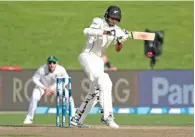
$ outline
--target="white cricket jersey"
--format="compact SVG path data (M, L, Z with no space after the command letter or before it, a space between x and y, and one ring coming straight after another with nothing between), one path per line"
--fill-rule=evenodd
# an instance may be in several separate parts
M114 37L114 36L103 35L103 31L105 30L107 31L115 29L117 31L122 29L116 25L112 27L109 27L109 26L105 20L105 19L98 18L94 18L92 22L92 23L89 28L85 28L84 30L84 34L88 36L88 40L87 41L84 50L83 48L83 52L92 53L93 53L98 56L101 56L106 48L114 42L115 42Z
M46 64L42 66L34 73L34 74L32 78L34 83L37 84L35 85L41 88L50 87L51 87L55 85L56 83L56 78L59 77L63 77L67 78L69 77L65 69L65 68L60 65L56 65L56 66L55 70L51 73L49 72L48 65ZM69 80L66 80L65 85L67 85L68 81Z

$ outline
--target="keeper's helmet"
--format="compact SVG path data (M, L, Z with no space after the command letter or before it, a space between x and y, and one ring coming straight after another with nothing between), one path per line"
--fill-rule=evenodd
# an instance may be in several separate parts
M105 13L104 17L107 22L110 26L113 26L121 21L122 16L121 13L121 9L117 6L109 6Z

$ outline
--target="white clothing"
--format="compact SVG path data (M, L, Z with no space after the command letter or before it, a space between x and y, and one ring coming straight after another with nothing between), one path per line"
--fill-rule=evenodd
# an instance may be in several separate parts
M28 112L25 120L24 123L30 123L27 121L32 121L34 118L35 111L37 107L38 101L40 101L40 100L44 94L44 87L49 88L52 90L56 89L56 78L59 77L63 77L68 78L66 79L65 80L65 85L69 84L67 79L69 78L69 77L64 67L60 66L61 65L56 65L56 66L55 70L51 73L49 72L47 64L46 64L42 66L34 73L34 74L32 78L34 83L36 84L35 89L34 87L33 92L30 101ZM72 112L72 116L76 115L75 114L74 102L73 98L70 98L71 102ZM68 105L68 91L65 87L66 102ZM60 90L60 96L62 96L62 90ZM60 85L61 89L62 87L62 82Z
M113 113L112 106L112 83L107 73L104 72L104 63L101 57L105 49L109 47L116 40L114 36L103 35L103 31L106 30L115 30L117 36L121 35L122 36L126 36L126 34L116 25L110 28L105 20L106 19L94 18L89 28L85 28L83 32L88 38L85 48L84 47L83 52L79 55L78 59L84 70L88 76L91 82L90 86L90 90L76 113L78 113L74 116L79 120L79 123L83 123L83 122L91 108L97 103L97 96L99 93L100 97L100 103L103 107L104 113L104 118L105 120L109 118L109 115ZM98 89L100 90L95 90Z
M104 63L101 57L98 56L92 53L81 53L78 58L80 63L83 67L84 70L88 76L91 81L93 81L98 77L99 73L104 73Z
M32 78L34 83L35 83L37 87L44 89L45 87L49 87L48 88L53 86L56 87L54 86L56 83L56 78L59 77L64 77L68 78L69 77L64 67L60 66L61 65L56 65L56 67L54 71L55 72L50 73L48 67L48 65L46 64L42 66L34 73L34 74ZM66 79L65 85L67 85L68 81Z
M85 48L84 47L83 52L90 53L92 53L98 56L104 55L103 54L104 50L109 47L112 43L115 44L116 42L116 38L117 37L123 37L123 39L127 39L128 37L128 35L119 27L117 25L110 27L109 26L105 20L105 19L98 18L94 18L92 22L92 23L89 28L85 28L84 31L83 31L86 36L88 36L88 40L87 40ZM103 35L103 31L105 30L107 31L114 30L116 31L116 36L115 38L114 36Z

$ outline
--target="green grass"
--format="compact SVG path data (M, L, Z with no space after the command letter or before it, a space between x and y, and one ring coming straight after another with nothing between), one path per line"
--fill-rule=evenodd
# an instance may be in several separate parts
M194 122L194 118L193 115L131 115L122 114L118 115L115 115L115 119L118 124L123 125L154 125L158 126L162 125L171 126L193 126ZM5 125L9 124L10 125L18 124L22 124L23 120L24 120L25 116L24 114L0 114L0 125ZM55 126L55 116L54 114L44 115L37 115L39 114L35 115L35 124L54 124ZM85 122L89 124L101 124L100 121L101 115L88 115L88 116Z
M66 69L81 69L77 58L84 46L86 38L83 34L83 29L89 26L93 17L97 16L102 17L107 7L114 3L112 2L0 2L0 43L1 47L0 54L1 61L0 66L9 65L17 65L26 68L36 68L43 64L49 55L55 55L60 58L60 63L64 65ZM144 1L134 2L130 1L128 2L114 2L115 5L120 6L123 12L121 27L130 30L144 31L145 28L165 31L165 41L163 54L156 66L157 69L176 69L193 69L193 46L194 42L193 25L194 24L193 19L193 1L189 2L167 2L163 1L159 2L142 2ZM119 53L115 52L114 47L110 47L106 52L112 63L120 69L149 69L149 60L144 57L143 41L136 41L130 40L125 42L123 50Z

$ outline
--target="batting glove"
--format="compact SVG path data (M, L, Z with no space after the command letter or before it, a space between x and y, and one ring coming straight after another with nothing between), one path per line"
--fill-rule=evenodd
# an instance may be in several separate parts
M112 36L115 36L116 35L116 31L113 29L114 30L106 31L105 30L105 34Z

